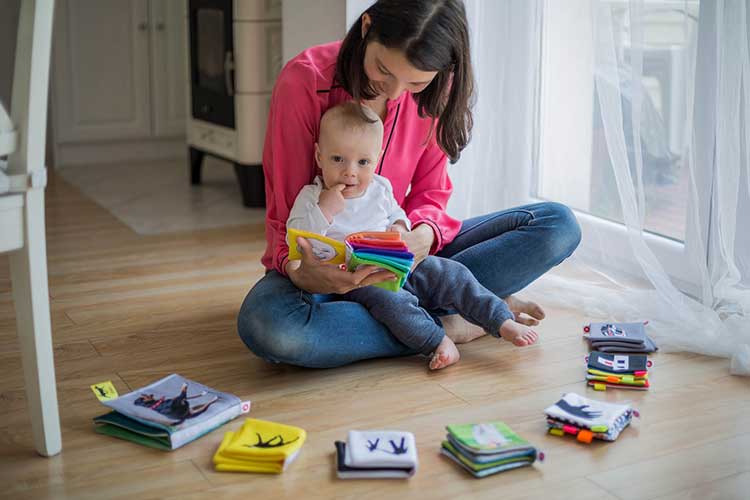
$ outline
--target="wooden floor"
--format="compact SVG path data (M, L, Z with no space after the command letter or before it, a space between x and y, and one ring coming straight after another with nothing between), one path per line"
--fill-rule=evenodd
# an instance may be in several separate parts
M267 364L248 352L236 334L235 317L245 293L262 274L259 258L264 247L262 227L244 227L148 237L139 236L53 175L47 197L49 275L55 355L63 437L63 454L49 459L36 456L32 447L9 283L7 256L0 257L0 496L11 498L259 498L531 498L620 499L747 498L750 487L750 380L729 375L728 361L686 354L657 354L652 391L594 393L585 389L583 359L586 348L579 335L585 318L574 311L549 310L538 345L523 350L487 337L463 346L460 364L438 373L427 373L424 359L412 358L370 361L335 370L309 370ZM281 476L215 473L210 462L224 430L239 428L241 418L175 452L162 452L96 434L91 419L104 411L88 386L110 379L121 394L174 372L253 401L251 416L301 426L309 434L298 460ZM437 453L446 424L501 419L547 453L545 463L476 481ZM333 472L333 442L352 428L393 428L414 432L419 449L420 469L412 480L338 481ZM614 443L586 445L546 435L543 409L568 390L613 401L632 399L643 416Z

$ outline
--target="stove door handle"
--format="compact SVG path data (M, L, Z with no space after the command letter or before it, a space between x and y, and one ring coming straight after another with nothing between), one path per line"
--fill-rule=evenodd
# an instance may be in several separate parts
M234 96L234 84L233 79L234 63L232 50L225 53L224 66L225 86L227 94L230 96Z

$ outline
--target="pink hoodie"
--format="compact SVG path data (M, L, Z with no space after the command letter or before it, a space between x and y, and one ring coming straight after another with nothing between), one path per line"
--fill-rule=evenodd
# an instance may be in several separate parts
M294 58L283 68L274 87L263 152L267 212L266 219L267 248L261 263L268 269L275 269L283 274L288 257L288 248L286 242L286 222L297 195L303 186L312 183L318 169L314 159L314 145L318 138L320 118L327 109L352 97L334 81L336 61L341 41L309 48ZM425 143L431 124L430 118L419 118L416 103L407 91L396 100L387 102L387 114L384 124L383 154L375 172L390 179L396 199L405 211L413 226L424 223L432 228L436 237L431 253L435 253L453 240L461 226L461 222L444 213L453 186L447 174L447 158L436 143L434 131L431 139Z

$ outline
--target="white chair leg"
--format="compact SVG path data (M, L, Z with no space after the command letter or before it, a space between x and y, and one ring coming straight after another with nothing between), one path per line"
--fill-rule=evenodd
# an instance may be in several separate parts
M61 452L61 437L53 355L48 287L44 214L44 189L31 189L25 194L24 219L25 244L22 249L10 253L10 262L13 296L15 304L17 327L22 354L28 410L30 414L35 448L42 456L51 456Z

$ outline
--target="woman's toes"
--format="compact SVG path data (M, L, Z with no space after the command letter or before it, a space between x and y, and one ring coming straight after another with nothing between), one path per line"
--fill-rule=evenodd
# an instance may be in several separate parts
M523 315L517 314L515 320L517 322L527 326L535 326L539 324L539 320L538 320L534 318Z

